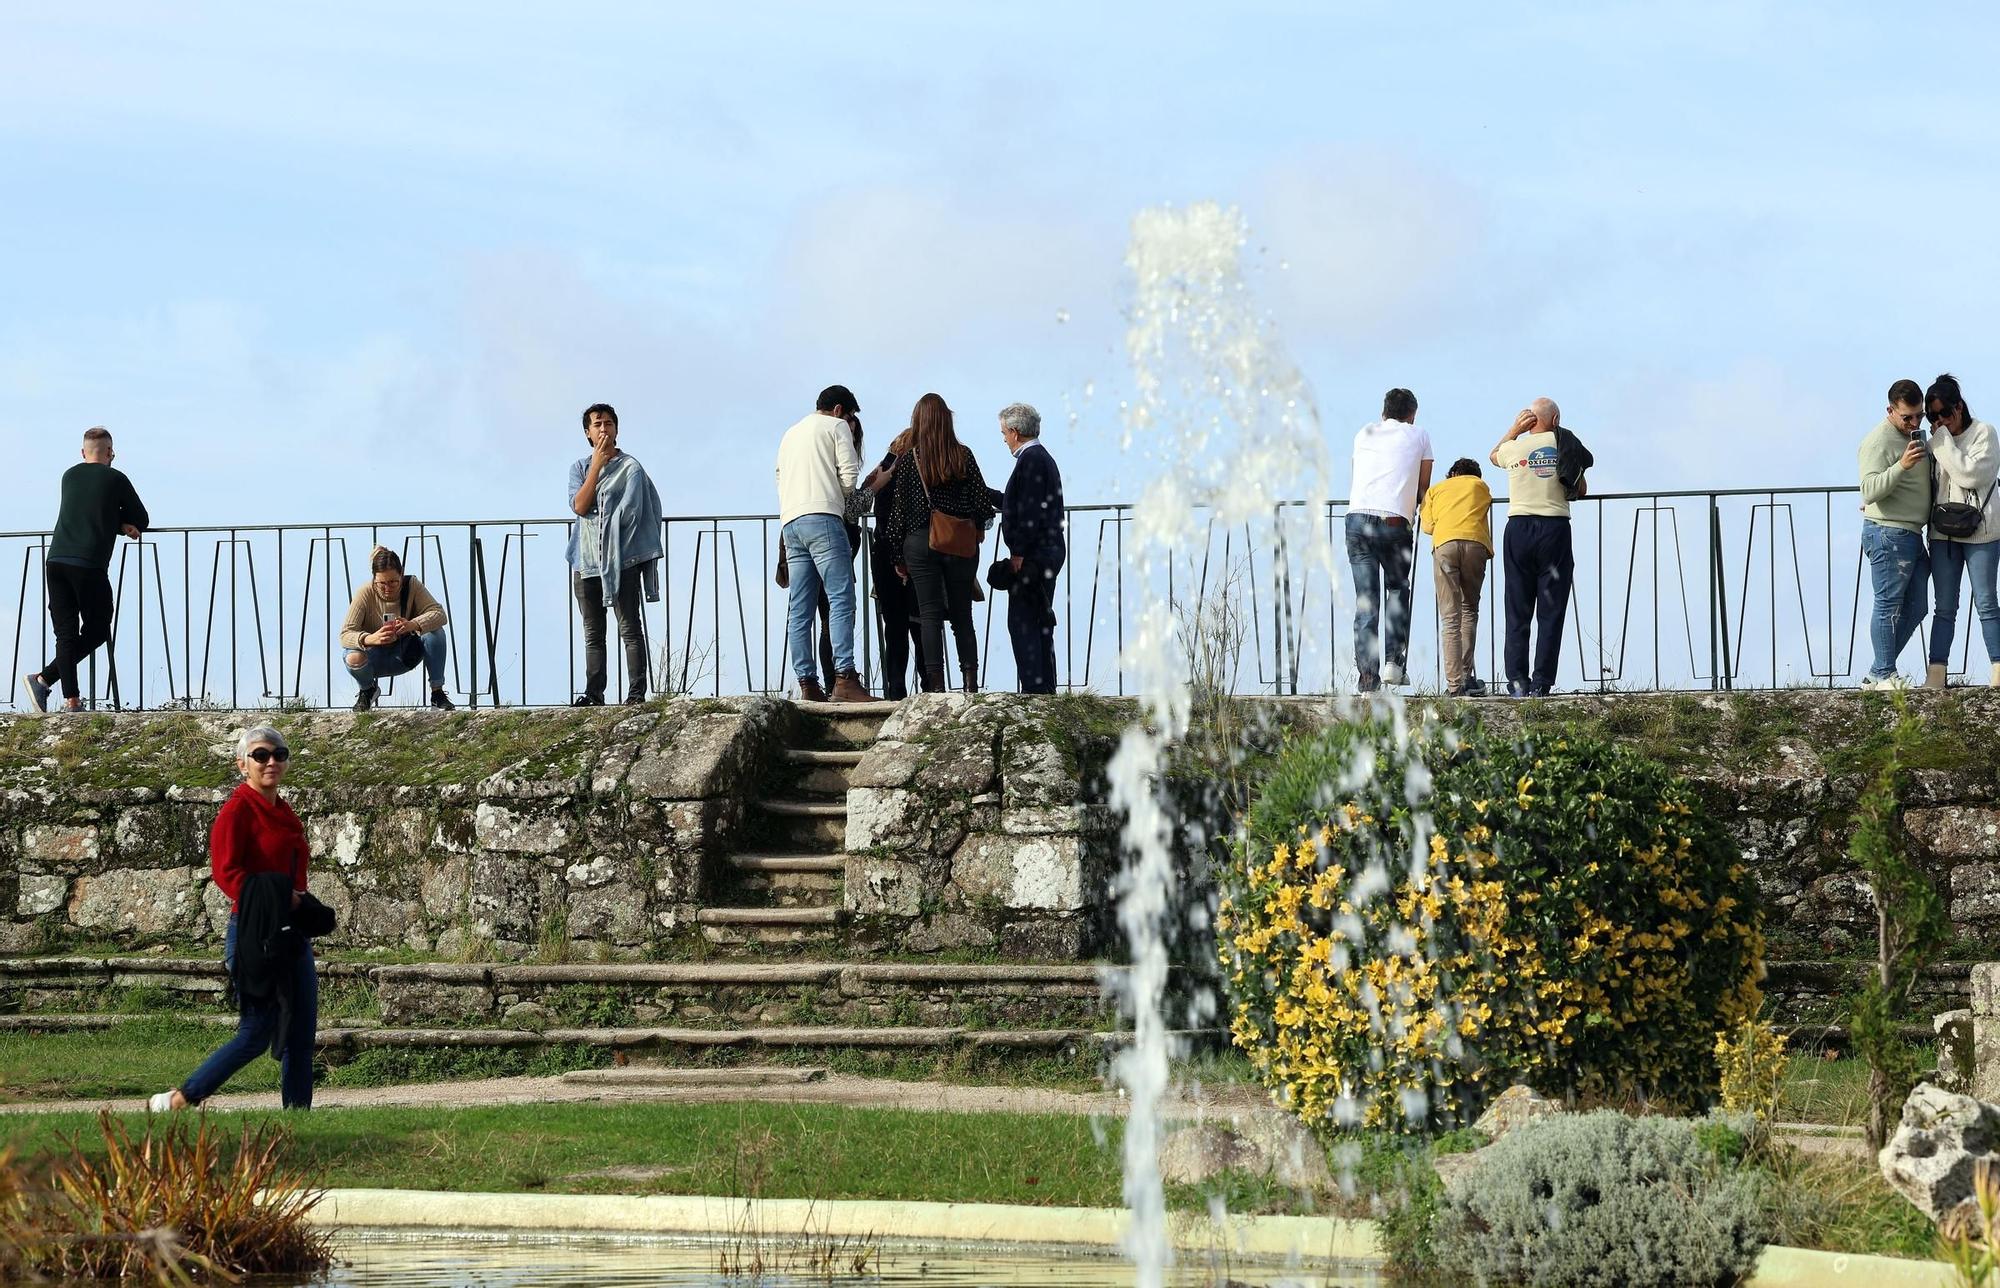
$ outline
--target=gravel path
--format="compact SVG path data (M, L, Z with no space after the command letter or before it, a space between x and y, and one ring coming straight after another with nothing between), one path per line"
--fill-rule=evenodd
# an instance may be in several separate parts
M315 1109L354 1107L413 1107L445 1109L542 1103L697 1104L741 1102L826 1105L962 1113L991 1112L1122 1116L1126 1101L1113 1092L1076 1092L1024 1087L907 1082L831 1074L818 1081L777 1085L609 1086L570 1082L560 1077L518 1077L412 1084L374 1088L319 1088L315 1093ZM1175 1099L1166 1106L1168 1117L1187 1118L1254 1112L1269 1106L1264 1094L1255 1088L1231 1084ZM0 1114L130 1111L144 1108L144 1098L101 1100L37 1101L0 1105ZM217 1111L269 1110L280 1108L277 1093L217 1094L207 1105Z

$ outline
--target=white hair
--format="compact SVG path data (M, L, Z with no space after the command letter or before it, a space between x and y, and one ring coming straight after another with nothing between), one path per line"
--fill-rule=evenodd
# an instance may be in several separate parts
M268 725L262 725L245 728L238 736L235 746L235 755L238 760L244 758L252 747L259 744L268 744L274 747L289 750L287 742L278 730Z
M999 421L1002 428L1012 432L1022 439L1038 439L1041 425L1041 417L1033 406L1023 403L1013 403L1002 409L999 414Z
M1533 400L1531 408L1546 427L1552 430L1560 424L1560 409L1554 401L1544 396Z

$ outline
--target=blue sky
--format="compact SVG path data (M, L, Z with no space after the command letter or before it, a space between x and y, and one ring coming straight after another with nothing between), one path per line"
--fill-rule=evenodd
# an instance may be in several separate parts
M825 382L853 386L878 449L925 390L943 392L994 477L1006 468L991 413L1016 398L1040 405L1075 501L1131 497L1143 466L1118 454L1123 249L1131 215L1151 203L1213 199L1240 205L1255 232L1256 285L1317 393L1344 489L1346 441L1392 384L1415 388L1440 456L1481 455L1527 398L1554 395L1598 452L1598 490L1844 482L1892 379L1958 371L1976 410L2000 396L1982 286L1996 280L1993 15L1979 7L1750 4L1672 5L1126 5L568 6L348 4L311 15L272 5L9 7L0 26L0 436L16 477L0 525L41 527L81 428L104 422L161 524L556 515L584 404L611 400L674 513L767 510L775 440Z

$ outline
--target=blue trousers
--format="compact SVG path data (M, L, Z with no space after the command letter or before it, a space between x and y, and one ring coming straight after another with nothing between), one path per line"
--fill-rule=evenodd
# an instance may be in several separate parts
M1929 547L1934 605L1930 637L1929 660L1934 663L1948 663L1950 646L1955 632L1961 585L1965 572L1970 572L1973 605L1978 617L1989 662L2000 663L2000 594L1996 594L1996 575L2000 573L2000 541L1972 543L1934 538Z
M374 688L380 678L397 676L412 670L421 660L433 689L443 688L445 684L446 632L441 628L415 637L406 636L388 645L372 645L356 651L365 653L367 660L361 667L348 666L350 674L362 688Z
M1351 513L1346 516L1344 535L1354 601L1354 645L1359 690L1370 691L1379 687L1382 663L1406 666L1409 633L1411 572L1414 552L1414 532L1407 522L1393 524L1378 515Z
M288 1109L310 1109L312 1099L318 992L315 960L309 945L296 961L289 1029L280 1048L282 1105ZM261 1002L239 997L239 1027L233 1038L212 1053L179 1088L190 1105L199 1105L217 1091L231 1076L272 1048L282 1010L275 999ZM226 969L233 969L237 940L237 923L233 914L226 930L224 960Z
M1926 586L1930 570L1930 558L1921 534L1863 519L1862 546L1869 565L1873 595L1870 629L1873 663L1868 678L1881 679L1896 674L1898 658L1920 625L1927 607Z
M789 583L788 618L788 651L796 677L813 680L815 659L812 634L818 598L823 588L829 604L828 631L837 675L855 671L854 640L855 594L854 553L840 515L814 513L795 518L782 529Z

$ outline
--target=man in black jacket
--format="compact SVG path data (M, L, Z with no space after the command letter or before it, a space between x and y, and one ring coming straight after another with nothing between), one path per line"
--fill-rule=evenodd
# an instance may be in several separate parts
M1017 462L1005 488L1001 508L1002 533L1014 577L1009 597L1008 626L1015 656L1020 690L1025 693L1055 693L1056 680L1053 597L1058 575L1066 558L1065 511L1061 479L1056 463L1039 441L1041 419L1034 407L1016 402L998 413L1002 437Z
M43 668L22 678L31 703L37 711L47 712L51 690L59 682L66 709L82 708L77 665L110 638L114 603L108 569L118 534L137 540L151 523L128 477L111 465L114 455L111 434L100 426L85 432L81 462L62 475L60 512L45 556L44 581L57 653Z

